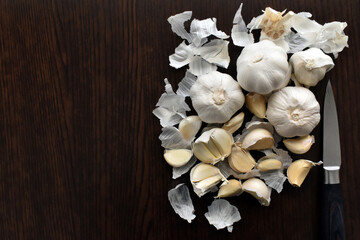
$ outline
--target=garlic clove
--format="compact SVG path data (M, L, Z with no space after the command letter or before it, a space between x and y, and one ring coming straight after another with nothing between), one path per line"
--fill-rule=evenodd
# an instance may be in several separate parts
M223 176L218 168L212 165L204 163L201 163L194 166L190 172L190 181L193 187L195 193L200 197L207 193L207 192L212 191L221 180L226 181L227 181L225 177Z
M247 150L262 150L272 148L274 145L274 139L272 134L268 130L261 128L256 128L258 129L254 129L247 134L244 139L242 145L243 148Z
M206 191L206 190L211 188L217 184L222 180L222 176L220 175L216 175L205 179L201 181L196 184L196 187L202 191Z
M167 163L172 166L175 167L179 167L183 166L187 163L188 163L191 158L193 154L191 150L185 149L173 149L171 150L166 150L164 154L164 157Z
M246 115L242 112L232 118L221 127L227 131L232 134L233 133L238 130L241 126L244 120L244 115Z
M250 178L243 183L242 187L243 191L244 191L250 194L254 197L259 201L261 205L268 206L269 206L270 202L271 188L270 188L261 180L257 178Z
M256 116L259 118L265 118L266 112L266 101L264 96L260 94L252 92L246 95L245 100L246 107Z
M197 133L201 127L202 123L201 119L197 116L189 116L185 118L179 123L179 130L185 140L189 141L194 138Z
M193 146L193 151L195 156L202 162L214 164L225 159L231 152L231 147L233 143L233 139L232 135L225 130L221 128L214 128L210 130L203 133L195 142Z
M282 162L280 160L274 159L267 159L260 161L256 166L256 168L263 172L266 171L278 170L281 169L282 165Z
M191 170L190 177L191 182L198 182L210 177L218 175L220 175L220 170L216 167L212 165L204 163L199 163L201 164L198 164Z
M315 163L309 160L300 159L293 162L289 167L287 171L287 176L289 181L291 185L298 187L300 187L308 174L310 170L313 166L322 164L322 162Z
M242 191L242 186L241 182L235 179L232 179L227 182L224 182L220 187L217 197L219 198L223 198L227 197L236 196L240 195Z
M298 154L303 154L309 151L312 145L315 141L315 140L314 136L310 135L306 135L306 136L294 138L295 139L287 139L283 140L283 142L286 148L293 153Z
M256 163L254 159L251 155L249 151L243 149L240 142L236 142L232 147L232 150L230 156L229 154L228 160L230 167L234 170L238 172L245 173L249 172L254 167Z

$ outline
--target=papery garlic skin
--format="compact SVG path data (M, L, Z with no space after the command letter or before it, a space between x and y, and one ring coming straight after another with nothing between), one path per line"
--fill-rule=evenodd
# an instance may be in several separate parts
M330 71L334 67L334 63L331 57L327 55L317 48L311 48L304 51L294 53L290 59L290 63L292 66L296 79L299 83L303 84L308 87L317 85L318 82L324 78L326 72Z
M221 73L216 71L214 71L207 74L199 76L199 77L190 90L190 97L192 101L192 104L202 121L209 123L223 123L229 120L235 112L239 110L243 105L245 101L245 98L239 85L230 75Z
M256 43L247 45L242 51L237 60L237 80L242 88L249 92L255 92L264 95L268 94L276 90L278 90L286 86L290 80L291 72L291 67L287 60L287 54L282 48L277 46L272 42L268 40L264 40Z
M304 136L309 134L317 125L320 121L320 106L316 99L314 94L308 89L301 87L286 87L272 94L268 101L268 105L266 114L269 121L275 128L278 134L284 137Z
M233 138L231 134L225 130L221 128L214 128L205 132L197 139L193 145L193 151L195 156L202 162L214 164L225 159L231 153L231 149L233 142Z

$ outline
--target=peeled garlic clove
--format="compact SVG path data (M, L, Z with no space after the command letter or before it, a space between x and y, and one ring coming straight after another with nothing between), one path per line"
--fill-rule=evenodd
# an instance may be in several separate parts
M198 182L210 177L218 175L220 175L220 170L216 167L212 165L203 163L199 163L201 164L198 164L191 170L190 177L191 182Z
M272 148L274 145L274 139L272 135L268 130L260 128L258 128L249 132L245 137L242 144L242 147L247 150L262 150Z
M232 150L230 156L229 154L228 160L230 167L234 170L238 172L245 173L250 171L254 167L256 163L254 159L251 155L248 150L243 149L240 142L236 142L232 147Z
M271 188L270 188L261 180L257 178L250 178L243 183L242 187L243 191L244 191L250 194L254 197L259 201L261 205L268 206L269 206L270 202Z
M179 130L185 140L189 141L194 138L197 133L201 127L202 123L201 119L197 116L189 116L185 118L179 123Z
M172 166L175 167L180 167L185 165L191 158L193 154L191 150L185 149L174 149L172 150L166 150L164 154L164 157L167 163Z
M264 96L260 94L252 92L246 95L245 100L246 107L256 116L260 118L265 118L266 112L266 101Z
M257 164L256 168L260 170L261 171L268 171L277 170L281 169L282 165L282 162L276 159L267 159L263 160Z
M210 130L203 133L195 142L193 146L193 151L196 157L202 162L214 164L222 160L226 157L231 153L231 147L233 143L233 139L232 135L225 130L221 128L214 128Z
M234 196L238 196L242 191L242 185L240 181L233 179L232 179L227 182L225 182L221 185L217 196L218 198L222 198Z
M242 112L232 118L221 127L227 131L232 134L233 133L238 130L241 126L244 120L244 113Z
M303 154L309 151L312 145L315 141L314 136L308 135L306 136L300 137L292 139L287 139L283 141L283 142L287 149L293 153L298 154Z
M314 162L307 160L301 159L293 162L289 167L287 171L287 176L290 183L291 184L294 186L300 187L307 175L312 167L316 165L319 165L323 162L315 163Z

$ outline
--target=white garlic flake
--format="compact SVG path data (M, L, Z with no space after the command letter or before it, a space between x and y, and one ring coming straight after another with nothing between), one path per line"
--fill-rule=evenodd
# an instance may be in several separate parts
M186 220L190 223L196 216L193 214L195 210L191 199L188 187L184 184L179 184L168 192L168 198L169 200L171 205L176 213L182 218Z
M162 127L172 126L179 123L186 115L186 111L190 111L190 107L186 104L184 96L178 95L174 92L171 85L167 79L165 79L165 93L162 94L157 104L156 103L157 108L153 110L153 114L160 119L160 123Z
M210 224L215 226L217 230L222 229L226 227L229 232L232 232L234 223L240 221L241 217L237 207L234 206L230 204L227 200L221 199L216 199L218 200L214 200L210 206L208 206L208 212L204 214Z
M231 37L233 41L234 45L243 47L249 44L254 43L254 38L252 33L248 33L248 30L244 21L241 14L242 10L243 3L241 3L241 4L235 15L233 21L233 25L234 23L231 33Z
M190 95L194 109L195 109L202 121L209 123L223 123L229 120L235 112L239 110L243 105L245 101L245 98L239 85L230 75L215 71L208 74L200 76L190 90Z

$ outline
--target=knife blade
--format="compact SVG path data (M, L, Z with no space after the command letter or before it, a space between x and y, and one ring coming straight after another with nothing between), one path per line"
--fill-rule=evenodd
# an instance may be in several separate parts
M323 136L323 157L324 179L322 209L322 229L323 239L345 239L344 215L342 194L339 175L341 162L341 152L339 132L337 113L336 106L331 84L329 79L326 89L324 104Z

